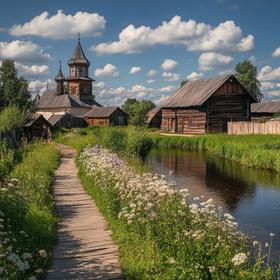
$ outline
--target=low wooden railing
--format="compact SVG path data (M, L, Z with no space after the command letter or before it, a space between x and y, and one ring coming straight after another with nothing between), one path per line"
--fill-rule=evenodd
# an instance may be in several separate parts
M280 120L272 120L274 121L269 121L261 123L262 122L249 122L245 121L237 122L228 122L228 134L233 135L238 135L259 134L280 134Z

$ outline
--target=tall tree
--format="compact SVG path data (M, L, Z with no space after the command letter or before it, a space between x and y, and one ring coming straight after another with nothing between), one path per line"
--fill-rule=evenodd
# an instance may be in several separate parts
M122 108L129 116L129 123L133 125L145 125L145 121L147 112L151 110L151 109L155 107L155 105L152 101L146 100L141 100L141 101L134 98L128 98L125 102Z
M263 96L263 95L260 90L261 83L260 82L257 78L257 67L249 60L244 60L244 61L237 64L235 68L237 78L240 82L248 91L252 95L260 102Z
M18 77L17 71L15 67L14 62L10 60L3 60L0 69L0 111L4 107L11 105L15 105L21 109L25 110L31 107L32 103L30 94L28 90L28 84L26 80L22 77Z

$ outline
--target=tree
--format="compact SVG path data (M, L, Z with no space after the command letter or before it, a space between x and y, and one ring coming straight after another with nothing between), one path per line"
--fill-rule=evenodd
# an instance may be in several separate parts
M4 60L0 69L0 111L4 107L11 105L15 105L21 109L25 110L31 108L32 104L30 93L28 90L28 84L26 80L22 77L18 77L16 68L13 61L9 60Z
M253 96L260 102L263 96L260 90L261 83L260 82L257 78L257 68L255 65L254 66L250 60L245 60L242 62L237 64L235 68L236 74L236 76L240 83L246 88L249 93Z
M155 105L152 101L146 100L141 100L141 101L134 98L128 98L125 102L122 108L129 116L128 120L130 124L135 125L145 125L145 121L147 112L151 110L151 109L155 107Z

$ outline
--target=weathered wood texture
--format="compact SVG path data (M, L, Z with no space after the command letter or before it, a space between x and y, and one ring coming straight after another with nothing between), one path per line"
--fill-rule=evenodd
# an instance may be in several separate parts
M107 280L121 280L121 271L118 256L118 248L113 242L110 231L107 228L107 223L97 208L94 202L91 198L84 190L77 175L77 169L75 165L75 151L67 146L60 145L62 154L61 163L55 174L55 182L53 188L56 207L60 220L58 226L58 234L59 240L53 254L53 263L47 274L46 280L62 280L73 279L78 280L82 279Z
M275 113L255 113L251 112L251 121L254 122L264 122L269 120L273 118L274 118Z
M85 116L85 119L89 126L123 126L127 125L128 121L127 120L127 114L126 114L121 110L118 109L108 116L104 117L95 117Z
M252 101L251 97L247 93L237 80L233 79L225 82L204 104L200 106L180 108L181 107L173 108L162 108L162 118L161 129L165 132L189 134L219 133L227 132L227 125L228 121L246 121L250 120L250 105Z
M264 123L256 122L229 122L228 125L228 134L233 135L238 135L259 134L280 134L280 121L269 121Z

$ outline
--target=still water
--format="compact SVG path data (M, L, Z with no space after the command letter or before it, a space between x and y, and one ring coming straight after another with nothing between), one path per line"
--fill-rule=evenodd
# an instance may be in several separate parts
M204 195L204 200L211 198L215 201L216 205L222 206L226 212L232 213L239 225L239 229L250 236L260 241L265 242L269 240L269 233L275 233L276 235L273 240L273 257L279 259L280 245L280 174L264 170L249 168L229 160L223 160L208 153L198 152L191 152L176 150L153 150L146 158L147 163L152 167L153 171L163 174L169 174L170 178L175 181L178 188L188 188L192 197Z

